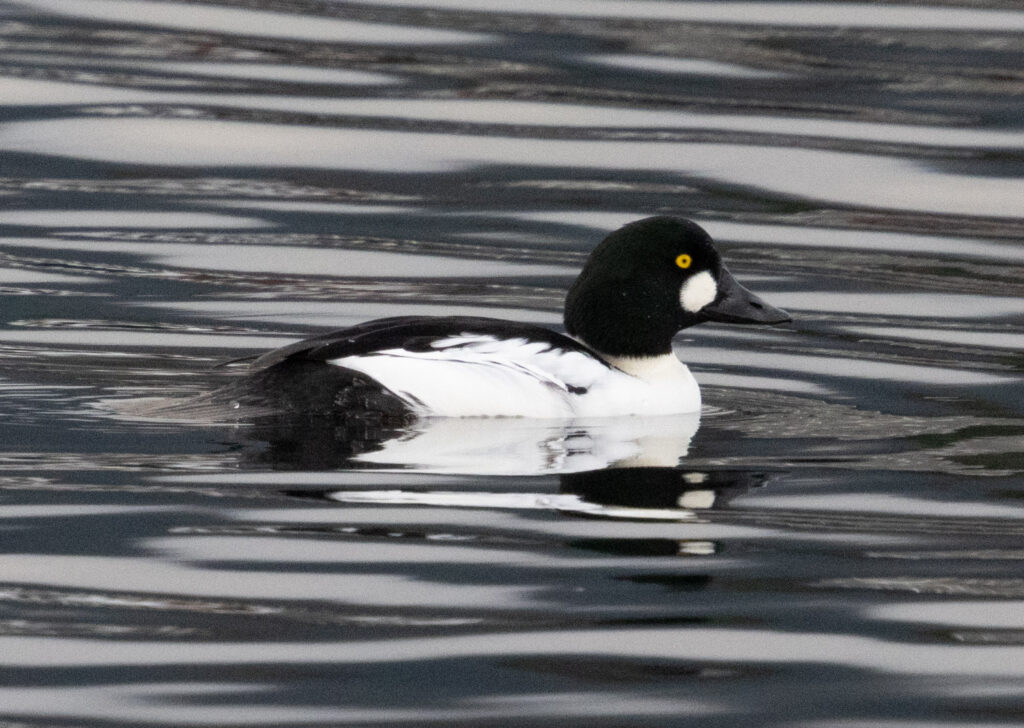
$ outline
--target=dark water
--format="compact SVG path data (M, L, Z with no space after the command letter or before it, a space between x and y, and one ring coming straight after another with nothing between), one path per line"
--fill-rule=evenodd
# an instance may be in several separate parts
M1012 0L936 0L931 4L562 0L505 5L476 0L145 2L141 0L33 0L0 3L0 714L4 726L652 725L999 726L1024 724L1024 184L1024 11ZM126 402L207 392L237 373L214 364L378 315L467 312L557 325L562 295L588 250L612 227L654 213L692 216L715 235L734 274L797 319L779 330L707 326L681 335L678 352L700 379L707 404L701 417L596 422L450 421L364 439L330 429L183 423L128 415Z

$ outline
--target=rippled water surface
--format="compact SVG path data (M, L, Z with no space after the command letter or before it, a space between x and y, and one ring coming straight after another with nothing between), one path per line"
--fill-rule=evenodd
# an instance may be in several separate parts
M670 725L889 726L1020 725L1024 718L1024 13L1015 0L932 0L931 4L637 0L365 0L361 2L286 0L2 0L0 21L0 721L9 726ZM559 326L562 296L591 247L613 227L654 213L690 216L711 231L735 275L796 319L784 328L695 327L676 342L705 391L701 416L580 422L444 421L360 434L309 424L185 421L142 415L145 403L198 395L232 380L242 367L214 365L369 318L407 313L492 315Z

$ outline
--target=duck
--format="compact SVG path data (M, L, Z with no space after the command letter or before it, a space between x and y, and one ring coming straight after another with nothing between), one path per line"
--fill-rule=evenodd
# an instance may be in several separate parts
M260 355L250 363L250 376L286 399L291 407L326 410L371 410L415 418L460 417L584 418L670 415L700 412L701 389L686 364L673 353L672 339L682 330L706 322L777 325L791 321L790 314L767 303L739 283L726 268L709 234L695 222L680 217L654 216L632 222L607 235L592 251L564 299L564 334L538 325L478 316L400 316L374 320L306 339Z

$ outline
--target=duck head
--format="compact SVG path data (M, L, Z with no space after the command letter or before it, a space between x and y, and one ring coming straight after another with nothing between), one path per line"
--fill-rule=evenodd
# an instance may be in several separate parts
M724 265L707 232L690 220L660 215L633 222L609 234L594 250L568 293L565 308L565 325L569 333L603 354L619 357L647 357L670 353L672 337L680 330L708 321L738 324L777 324L792 321L787 313L766 303L735 280Z

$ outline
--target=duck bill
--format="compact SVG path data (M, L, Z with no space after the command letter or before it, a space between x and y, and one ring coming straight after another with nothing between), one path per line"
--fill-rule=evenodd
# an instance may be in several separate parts
M715 301L702 309L700 313L707 321L738 324L779 324L792 321L792 317L786 312L767 303L739 283L724 267L718 278L718 295Z

